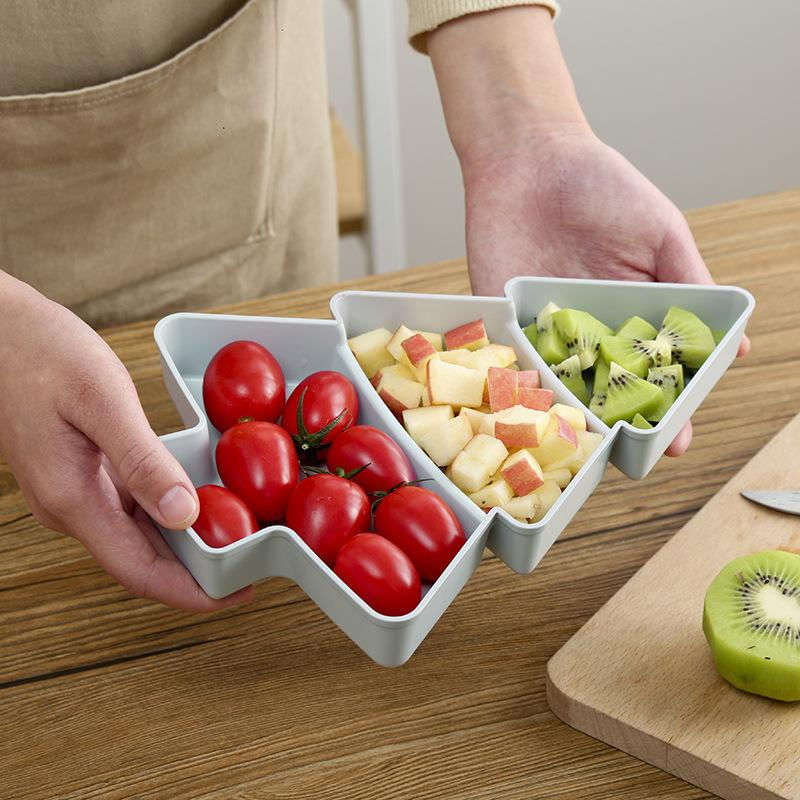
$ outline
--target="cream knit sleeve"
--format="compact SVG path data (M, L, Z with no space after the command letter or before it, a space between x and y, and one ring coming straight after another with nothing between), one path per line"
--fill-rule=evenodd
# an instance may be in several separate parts
M558 3L553 0L407 0L409 21L408 26L408 38L413 47L421 52L426 52L426 34L447 21L469 14L513 6L528 5L537 5L547 7L553 16L557 16L559 9Z

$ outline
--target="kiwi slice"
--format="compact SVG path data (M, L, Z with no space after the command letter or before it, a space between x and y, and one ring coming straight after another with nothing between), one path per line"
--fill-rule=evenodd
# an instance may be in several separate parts
M718 345L727 332L727 331L719 329L712 329L711 331L716 345Z
M708 588L705 598L703 626L718 672L727 681L742 690L767 697L787 701L800 700L800 555L783 551L764 551L733 560L725 566Z
M657 336L654 340L631 339L617 336L610 336L601 338L600 345L600 354L607 363L615 362L627 370L644 379L650 366L660 366L670 364L672 358L670 342L665 338Z
M708 326L692 312L673 306L668 311L663 321L659 335L665 337L670 343L674 360L692 368L699 368L713 351L716 345L713 334Z
M633 418L631 423L634 427L642 429L652 429L653 425L644 418L641 414L637 413Z
M537 333L536 349L548 365L557 364L568 358L569 354L565 345L555 328L553 314L561 310L557 304L550 302L539 312L536 319Z
M597 359L600 346L600 337L612 335L614 331L587 312L573 309L562 309L551 315L556 329L565 344L569 354L579 356L581 369L587 369L593 365Z
M616 331L616 335L628 338L633 338L645 340L651 340L655 339L658 332L656 328L644 319L638 316L633 316L623 322Z
M536 321L533 322L523 328L523 331L530 342L536 348L538 337L538 327Z
M648 371L647 380L662 389L662 396L661 401L657 408L652 411L648 417L649 420L656 422L663 418L667 411L684 388L684 381L683 368L681 364L675 364L663 367L655 367Z
M604 412L606 399L606 390L593 393L588 406L590 411L597 416L602 418Z
M605 424L610 426L619 420L631 421L637 413L646 418L658 405L663 395L659 388L625 369L614 361L610 365L608 385L604 410L601 419Z
M580 401L586 405L589 403L589 395L587 387L582 375L580 360L577 355L572 355L558 364L550 366L556 375L564 384Z
M607 388L608 383L609 365L603 358L598 358L594 366L594 377L592 389L593 393L605 393Z

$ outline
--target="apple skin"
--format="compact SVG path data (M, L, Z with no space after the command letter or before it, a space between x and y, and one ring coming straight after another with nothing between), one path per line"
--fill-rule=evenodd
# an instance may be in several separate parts
M518 388L524 388L535 389L540 388L540 376L538 370L522 370L518 372Z
M548 389L534 388L519 386L517 392L517 402L521 405L535 410L548 411L552 405L554 396L554 392Z
M505 466L501 468L501 474L517 495L522 496L534 491L542 485L544 481L541 469L527 450L510 457L507 461Z
M444 339L445 346L447 350L461 349L474 350L489 344L489 342L483 320L479 319L464 324L444 333Z
M503 410L514 406L517 401L517 388L518 372L507 368L492 367L488 367L487 378L487 385L489 404L492 412Z
M495 420L494 425L494 435L498 439L509 449L515 449L533 447L539 446L539 435L538 428L535 423L512 422L510 423L499 420Z
M424 360L434 355L436 351L431 343L421 334L418 333L402 341L401 346L412 365L416 367L420 366Z
M554 417L557 422L557 435L574 445L577 449L578 441L574 428L562 417L557 414L553 414Z

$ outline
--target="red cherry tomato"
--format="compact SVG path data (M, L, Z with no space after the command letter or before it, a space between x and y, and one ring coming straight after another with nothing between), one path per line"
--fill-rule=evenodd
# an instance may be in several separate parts
M414 481L416 476L408 458L400 447L383 431L367 425L356 425L339 435L330 446L327 456L327 466L332 473L340 469L345 473L350 473L363 466L369 464L364 470L352 476L352 480L357 483L368 493L385 492L402 483Z
M221 437L218 443L215 456L217 468L223 483L247 504L260 521L273 522L283 518L291 493L299 479L299 465L291 438L280 426L269 422L252 421L238 424L228 429Z
M245 537L259 530L260 526L252 512L244 502L228 489L215 485L204 485L196 489L200 507L198 516L192 527L204 542L211 547L220 548Z
M410 558L423 580L432 583L438 578L465 542L465 536L459 520L447 504L432 491L416 486L403 486L379 501L374 519L374 528L377 533L394 543Z
M414 566L405 553L387 539L372 533L360 533L348 540L342 547L337 557L334 571L349 587L377 612L390 616L399 616L411 612L421 600L421 587L420 578Z
M354 535L368 528L371 514L371 503L364 490L349 480L328 474L318 474L301 481L291 494L286 514L286 524L297 532L300 536L325 563L332 567L342 545Z
M206 369L203 380L203 400L206 412L213 425L222 433L245 417L272 422L277 420L283 408L285 397L285 379L279 363L265 347L253 341L235 341L225 346L216 353Z
M292 436L300 452L312 452L328 444L357 421L359 410L358 396L352 383L343 375L334 371L321 371L312 374L299 383L290 395L283 412L282 425ZM302 397L302 418L304 429L298 430L298 409ZM327 430L324 430L340 415L340 420Z

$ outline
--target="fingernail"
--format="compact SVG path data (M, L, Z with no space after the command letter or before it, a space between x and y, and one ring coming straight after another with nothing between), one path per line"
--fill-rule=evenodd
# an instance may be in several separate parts
M196 500L182 485L175 485L165 492L158 504L159 511L164 521L168 526L185 527L189 520L194 514L197 508Z

